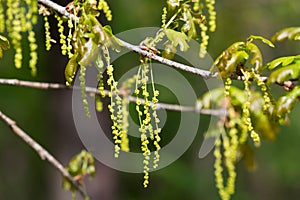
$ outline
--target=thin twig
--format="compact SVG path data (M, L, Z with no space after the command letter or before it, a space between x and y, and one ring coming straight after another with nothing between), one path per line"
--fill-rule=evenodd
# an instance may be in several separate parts
M34 88L48 90L46 89L61 90L81 90L81 88L77 86L74 86L68 87L63 84L55 83L35 82L31 81L26 81L14 79L0 79L0 85L7 85L18 86ZM224 115L224 111L223 110L205 109L196 110L194 106L186 106L173 104L161 103L157 103L156 105L157 109L163 109L176 111L189 112L194 112L202 114L219 116L223 116ZM90 94L100 94L99 90L96 88L90 87L86 87L86 92ZM136 97L130 96L128 96L129 101L134 102L136 102ZM105 89L105 94L108 95L110 91L106 90ZM144 103L144 99L139 99L140 103ZM121 97L122 96L127 94L120 93Z
M59 13L65 16L74 20L78 20L78 18L67 11L66 8L52 1L48 0L38 0L38 3L40 3L46 6L55 10Z
M138 53L144 56L148 57L161 63L190 73L200 76L206 79L211 78L216 78L218 75L218 73L211 73L211 72L207 70L203 70L198 68L193 67L180 63L164 58L153 53L152 52L141 49L139 46L133 45L124 41L120 39L118 39L123 47Z
M68 172L58 160L53 157L50 153L34 140L16 124L16 122L10 118L0 111L0 120L4 122L6 125L10 127L13 132L17 135L31 147L35 150L42 160L46 160L58 170L62 175L64 177L76 188L83 197L87 197L87 195L85 191L84 190Z

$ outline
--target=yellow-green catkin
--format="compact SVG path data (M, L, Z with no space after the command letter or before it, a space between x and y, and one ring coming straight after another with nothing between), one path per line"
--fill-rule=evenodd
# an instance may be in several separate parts
M96 68L98 71L97 78L98 84L97 89L98 89L100 94L103 99L105 96L104 84L103 79L104 63L103 63L101 54L100 53L97 57L95 64ZM100 112L101 111L103 110L103 104L99 96L95 95L96 106L96 110Z
M215 174L216 186L219 192L219 194L222 200L229 200L235 189L236 172L235 168L236 156L238 149L239 142L238 144L238 132L236 128L231 127L229 131L228 136L224 129L220 129L221 133L220 137L216 141L214 154L215 158L214 169L215 167ZM223 157L225 162L224 165L226 168L227 175L226 185L225 183L225 179L224 181L223 174L224 168L222 163L222 159ZM223 148L223 152L222 154L221 147ZM230 124L234 126L234 123Z
M4 5L2 0L0 0L0 33L3 33L5 30L5 16L3 7Z
M208 37L207 32L208 28L204 22L199 24L201 31L201 37L202 39L200 44L200 48L199 57L202 58L206 55L207 51L208 42L209 40L209 35Z
M7 5L6 14L7 18L6 23L6 28L11 39L11 41L12 45L15 50L14 61L16 68L21 68L22 66L22 60L23 58L21 44L22 36L21 31L22 33L21 16L21 11L19 1L9 0L7 0L6 5Z
M246 101L243 105L242 121L247 127L249 133L250 131L250 137L251 137L253 141L255 146L260 146L260 138L258 134L254 129L252 125L250 113L250 101L249 101L251 93L249 87L250 82L249 79L252 78L252 73L245 71L242 70L242 72L245 78L244 83L245 87L245 91L247 94L247 103Z
M127 131L128 133L128 128L129 124L128 121L128 117L129 113L127 109L127 105L129 104L129 101L127 97L123 97L121 98L118 94L114 94L116 95L116 104L117 108L116 117L115 123L116 121L119 131L118 136L119 136L118 140L120 140L120 149L125 152L128 152L129 150L129 141Z
M120 128L118 123L117 122L117 117L115 116L116 108L116 102L114 96L115 95L117 95L116 89L117 85L117 83L114 79L113 74L113 66L109 64L107 67L107 73L108 77L107 84L109 85L110 89L110 91L108 95L110 97L111 101L110 105L108 105L108 108L111 114L110 115L110 119L111 119L113 123L111 127L115 146L115 148L114 146L115 151L114 155L117 159L119 156L121 148L120 146L121 142L120 137Z
M121 150L127 152L129 152L130 148L129 147L129 142L128 133L127 135L129 124L128 120L129 114L128 107L129 103L129 99L125 96L123 96L122 101L121 109L122 119L121 123L122 123L121 140Z
M67 49L66 36L64 34L64 30L63 21L61 17L56 13L55 15L54 15L58 22L57 27L58 25L58 31L60 35L60 37L61 51L62 55L66 55L67 53Z
M159 135L161 131L158 125L159 121L156 111L156 106L158 99L159 91L155 89L152 70L151 60L142 57L141 62L136 78L136 85L135 94L137 98L136 103L136 111L137 111L140 124L139 132L141 133L141 149L143 153L144 158L143 162L144 166L144 181L143 183L144 187L148 187L149 182L150 160L151 152L149 148L150 142L151 141L155 147L154 153L153 164L153 168L157 168L160 156L159 153L160 147L159 143L161 139ZM143 99L143 110L139 107L142 107L142 103L140 99L139 100L139 95L141 95ZM153 98L150 98L149 90L152 90L153 94ZM152 87L148 87L149 78L151 79Z
M225 189L225 193L230 197L234 192L235 186L236 173L235 170L235 160L238 144L239 143L233 143L231 142L236 140L233 137L233 140L228 137L225 132L225 134L223 136L223 144L225 161L225 165L227 170L228 176ZM234 128L229 134L235 137L236 137L237 132L234 131Z
M159 151L161 148L159 144L160 140L161 140L160 136L161 128L159 128L159 125L160 121L156 112L157 108L156 106L158 102L159 91L155 89L154 78L153 76L152 63L150 59L150 74L152 89L153 93L152 102L152 117L154 121L154 131L153 129L154 134L152 135L155 137L150 139L154 140L153 143L156 149L155 148L154 154L153 167L154 169L158 167L158 163L160 159Z
M167 16L167 8L165 7L163 8L162 21L162 28L164 28L166 24Z
M28 37L29 44L30 50L30 55L29 66L31 70L31 75L34 76L35 76L37 72L37 68L36 68L38 56L37 53L37 46L36 42L35 33L34 31L30 31Z
M149 145L149 141L147 132L150 127L148 126L150 121L149 122L150 115L149 110L150 102L148 101L148 97L149 93L147 91L147 85L148 79L146 65L143 60L140 66L137 74L135 94L136 96L136 112L137 110L140 126L139 131L141 135L141 149L144 157L143 164L144 180L143 184L145 188L148 186L149 182L149 175L150 167L149 169L151 151L150 150L148 146ZM141 102L138 95L140 94L139 85L140 84L142 84L141 89L142 94L144 98L144 112L141 111L140 106L141 106Z
M50 26L49 21L47 16L44 16L44 21L45 37L45 46L47 51L49 51L51 48L51 39L52 41L50 31Z
M124 104L128 104L128 100L120 97L118 88L117 87L118 83L119 82L115 81L113 72L114 70L113 66L110 63L110 57L108 53L108 50L104 47L105 48L104 53L107 66L107 72L108 78L107 83L110 87L110 91L108 95L110 97L111 101L110 106L109 104L108 108L110 112L110 117L113 123L111 127L115 146L115 152L114 156L119 158L120 150L127 152L129 151L129 142L127 134L128 122L128 113L127 106Z
M71 44L73 36L72 34L72 30L74 26L73 23L73 21L70 17L68 20L68 25L69 31L67 39L67 50L68 56L70 59L73 55L72 50L72 44Z
M214 32L216 29L216 17L215 4L215 0L206 0L206 6L208 10L209 18L208 25L209 23L209 30L210 32Z
M214 154L215 159L214 166L215 170L214 171L215 176L216 186L219 192L219 194L222 200L224 200L229 199L228 195L225 193L224 186L223 172L222 159L221 146L222 142L220 136L216 141L215 145Z
M254 72L254 69L252 69L253 75L254 73L254 78L258 86L260 87L263 94L264 101L263 110L264 112L268 112L271 105L271 99L270 95L268 91L268 87L264 81L262 80L261 79L259 74Z
M149 144L148 135L152 140L154 137L153 128L150 122L151 122L150 107L150 101L148 100L149 94L149 93L147 89L148 78L149 80L148 74L149 68L148 70L148 65L145 61L145 63L142 63L142 80L141 78L142 85L141 87L142 91L142 95L144 99L144 119L142 120L142 124L140 129L141 133L142 151L143 151L144 159L143 164L144 162L144 187L147 187L149 183L149 169L150 171L149 164L151 152L149 148L148 147Z
M99 10L103 10L104 13L108 21L111 21L112 20L112 16L111 11L106 1L104 0L99 0L98 7Z
M197 12L198 11L200 10L200 0L196 0L198 1L195 1L193 6L193 10Z
M231 78L227 77L225 81L225 96L230 96L230 90L232 82Z
M86 67L81 65L80 68L80 76L79 76L81 91L82 101L84 109L85 112L87 117L89 118L91 117L90 114L88 103L86 91L86 82L85 78L86 74Z
M30 22L32 24L37 24L38 20L38 2L35 0L25 0L28 9L26 14L27 22Z
M104 86L103 75L104 69L104 65L101 55L99 54L96 61L96 67L98 71L98 87L97 87L102 98L104 98L106 96Z
M38 46L37 45L36 40L35 33L33 30L33 25L36 24L37 24L38 18L37 14L38 12L38 8L37 1L31 0L26 0L27 7L26 18L26 30L28 33L28 39L29 43L30 55L29 66L31 70L31 75L34 76L35 76L37 72L37 68L36 68L38 56L37 51ZM22 11L23 12L25 12L25 8L23 6ZM24 29L24 24L23 27Z

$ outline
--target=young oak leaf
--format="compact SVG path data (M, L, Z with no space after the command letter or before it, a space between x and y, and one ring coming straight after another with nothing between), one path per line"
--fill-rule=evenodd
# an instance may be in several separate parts
M275 46L271 41L261 36L258 36L252 35L246 40L251 43L253 40L259 40L271 47L274 48Z
M174 47L177 47L179 45L181 51L187 51L189 47L188 43L187 45L188 38L184 33L180 32L170 29L166 29L164 30L167 37L172 43Z
M286 28L281 30L276 33L275 34L272 38L272 41L276 42L280 42L286 40L286 39L293 40L300 40L300 27L288 27L290 28Z
M295 86L292 91L288 92L287 95L281 96L278 100L274 109L274 113L278 118L282 118L291 111L293 107L295 102L300 95L300 88L299 86Z
M0 57L1 59L3 55L2 52L2 48L3 50L7 50L11 47L10 46L9 42L7 38L1 35L0 36Z
M268 84L273 83L281 83L284 81L291 79L295 79L299 77L300 67L300 62L297 63L283 67L282 67L271 73L269 77L267 82Z
M74 54L70 59L65 69L65 76L66 82L66 86L70 86L72 83L74 78L77 71L78 65L77 60L77 56L78 58L77 54Z
M300 61L300 56L288 56L286 57L281 57L274 60L268 63L267 63L266 67L269 69L273 69L280 66L284 67L289 65L293 63L295 61L296 63L299 59Z

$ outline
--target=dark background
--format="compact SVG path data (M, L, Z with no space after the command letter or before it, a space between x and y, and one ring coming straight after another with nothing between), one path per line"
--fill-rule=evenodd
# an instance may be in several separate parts
M218 199L217 190L214 183L213 156L211 152L205 159L199 159L197 154L203 139L203 133L206 128L208 117L202 116L199 132L193 144L183 156L171 165L161 170L151 173L149 189L142 188L142 175L119 172L104 166L97 161L97 175L88 185L88 191L96 200L127 199L133 200L144 199ZM46 91L21 87L0 85L0 110L17 121L20 126L52 153L66 166L70 158L84 148L76 132L72 118L71 99L71 91ZM299 104L290 115L291 124L281 129L275 142L263 141L263 146L255 150L255 156L258 167L256 171L249 172L243 163L238 164L238 175L236 183L236 192L232 199L246 200L255 199L267 200L296 199L300 196L300 159L298 155L300 137L299 132L300 126L297 122L299 117ZM41 160L33 150L11 132L9 128L0 122L0 199L26 200L37 199L71 199L71 193L61 190L61 178L58 172L46 162ZM296 0L256 0L250 1L232 0L230 1L217 1L217 31L211 35L208 52L214 58L233 42L243 41L250 35L261 35L269 38L277 31L284 27L299 26L299 12L300 2ZM39 81L64 83L64 68L68 60L61 56L58 45L54 45L50 52L45 52L42 19L40 19L39 24L35 27L39 41L38 77L31 77L26 56L23 63L23 68L19 70L13 67L12 50L4 52L4 58L0 60L0 77ZM124 0L120 1L109 1L113 15L112 27L115 33L141 27L159 26L162 9L164 2L157 0ZM261 45L265 62L269 61L279 56L299 54L299 42L283 42L274 49ZM202 85L198 83L200 78L185 74L194 86L195 91L202 91ZM165 135L172 132L173 126L170 122L168 127L164 127ZM52 37L55 37L55 21L51 18ZM280 88L274 86L273 91L283 92ZM28 45L24 40L24 53ZM130 64L136 62L128 60ZM177 113L173 113L175 119Z

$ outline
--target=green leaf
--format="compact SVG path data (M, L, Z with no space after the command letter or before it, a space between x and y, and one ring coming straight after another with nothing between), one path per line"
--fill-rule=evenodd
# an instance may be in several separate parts
M183 1L181 0L168 0L167 2L169 6L173 9L174 9L178 6L180 5L180 1Z
M196 109L199 110L204 109L202 108L208 109L212 108L212 105L217 102L220 102L221 104L223 97L224 99L224 88L217 88L215 89L214 89L205 93L198 101L197 99L196 105Z
M243 105L244 102L246 102L248 97L247 96L245 92L245 91L233 86L231 86L230 89L230 96L231 104L235 106L239 106Z
M3 50L7 50L11 47L10 46L9 42L7 38L1 35L0 36L0 58L2 58L3 54Z
M300 63L294 63L296 64L289 65L278 69L270 74L270 75L267 82L268 84L273 83L281 83L290 79L295 79L299 77L300 67Z
M268 45L269 46L274 48L275 46L271 41L261 36L257 36L251 35L248 39L247 41L251 43L253 40L259 40Z
M225 97L224 88L218 88L214 89L205 93L196 103L196 109L199 110L204 109L202 108L208 109L212 108L214 104L218 106L222 106L224 97ZM241 107L246 100L247 100L247 96L245 92L237 87L231 86L230 89L230 101L233 106L236 106Z
M70 161L67 167L69 173L73 176L79 176L83 178L83 177L87 175L94 176L95 172L94 159L92 155L88 152L84 150L78 154L73 157Z
M77 59L77 54L74 54L70 59L65 69L65 76L66 82L66 86L70 86L72 83L77 71L78 66Z
M278 58L268 63L266 64L268 65L266 65L268 69L273 69L281 65L282 67L283 65L283 67L288 65L292 63L295 59L297 57L293 56L287 56L289 57L284 57Z
M3 50L7 50L11 47L10 46L9 42L7 38L1 35L0 36L0 48L2 48Z
M187 45L188 38L184 33L180 32L170 29L164 29L165 33L169 40L173 43L174 47L180 46L180 50L183 51L187 51L187 50L189 47L188 43Z
M162 54L163 57L171 60L171 58L172 60L174 56L177 51L173 44L171 43L173 42L167 41L165 44L165 48Z
M106 35L106 41L105 39L104 43L106 47L110 47L116 51L120 51L120 46L122 46L122 44L117 37L115 37L112 31L112 29L109 25L105 25L103 28L104 31Z
M287 95L283 96L280 97L276 103L275 110L274 108L274 113L278 118L282 118L288 113L292 110L293 107L295 102L300 95L300 87L298 86L295 87L291 90L293 91L288 92Z
M69 180L68 181L65 177L63 180L62 187L64 190L69 190L74 191L75 189L74 185L73 187L72 185Z
M243 156L243 160L246 165L249 171L250 170L255 170L256 166L256 163L254 157L254 152L253 150L248 143L243 143L245 144L241 145L239 150L241 155Z
M79 61L78 63L83 66L89 66L93 64L96 60L97 57L100 52L99 53L98 45L90 38L84 45L84 51L82 57Z
M107 25L106 24L103 28L106 33L111 37L114 36L112 30L111 26Z
M268 115L267 115L263 112L261 110L258 112L256 111L252 111L253 121L253 125L254 129L258 132L266 139L270 141L274 141L276 138L276 134L278 131L278 126L275 125L273 121L269 119Z
M280 42L287 39L292 40L300 40L300 27L291 27L283 29L278 32L272 37L272 41L276 42Z
M245 43L243 42L237 42L233 44L225 50L222 53L215 61L211 68L211 72L215 70L215 67L217 67L218 72L222 78L230 77L232 73L238 64L243 63L249 58L249 56L245 51Z
M183 14L183 19L181 19L185 22L181 29L183 32L187 32L188 38L193 38L197 36L197 33L194 22L193 17L190 11L186 8L184 8L183 11L182 16Z
M262 55L259 49L256 45L252 43L248 43L247 46L247 52L250 56L251 58L249 62L250 64L254 66L256 71L260 72L262 69Z

